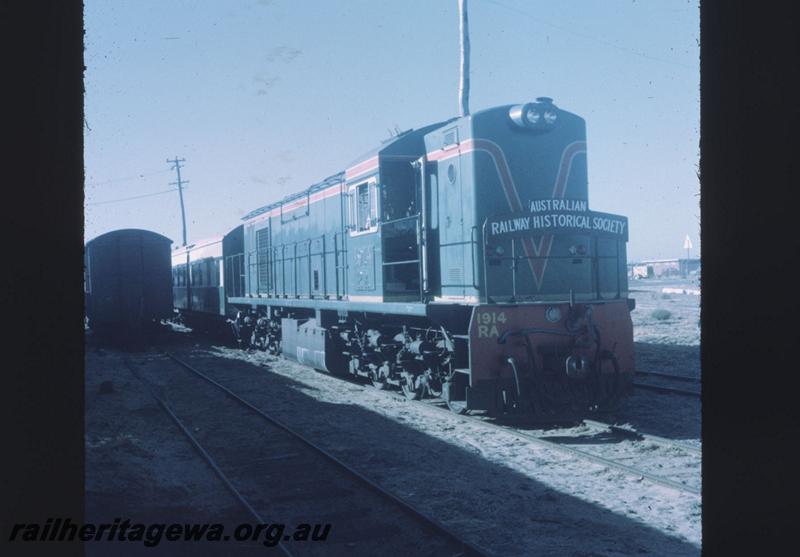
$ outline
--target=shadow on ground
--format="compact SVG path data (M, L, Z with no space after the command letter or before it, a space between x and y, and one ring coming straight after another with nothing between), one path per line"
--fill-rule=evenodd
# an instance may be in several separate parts
M245 361L222 359L195 349L191 361L223 383L233 387L255 406L285 421L383 485L438 518L476 544L489 549L493 555L590 556L643 555L699 555L699 547L584 500L557 491L514 470L489 462L480 456L430 436L355 404L322 402L309 395L308 386ZM240 511L223 487L207 487L219 482L210 470L197 489L209 489L203 509L184 503L193 500L191 486L182 490L158 489L161 479L187 474L186 469L206 466L191 450L161 450L154 446L144 454L116 460L116 470L98 469L111 463L87 459L87 480L98 474L115 476L113 487L95 483L86 500L86 521L111 523L118 516L144 522L249 522L248 515ZM140 543L94 542L87 544L87 555L194 555L228 555L238 551L274 553L259 545L234 547L232 543L163 542L155 548L145 548ZM122 411L114 428L154 427L150 422L160 420L163 435L181 436L165 417L140 412L127 422ZM165 346L186 353L198 344L193 340L172 338ZM120 370L109 379L115 385L117 393L134 382ZM329 554L360 555L357 544L344 551ZM97 362L87 356L87 380ZM87 422L87 436L100 424ZM337 527L334 523L329 541L335 543ZM285 520L271 515L270 520L277 522ZM171 366L164 373L179 372ZM149 468L139 467L145 460ZM301 554L301 545L293 546ZM270 516L267 508L261 515Z

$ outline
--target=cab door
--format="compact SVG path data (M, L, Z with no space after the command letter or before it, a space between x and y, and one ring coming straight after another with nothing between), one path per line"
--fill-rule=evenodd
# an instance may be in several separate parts
M349 299L353 301L376 302L383 302L381 282L377 277L381 255L380 229L378 221L378 190L377 175L353 181L347 185L348 196L347 257L349 263L347 267L347 286Z
M441 289L443 297L465 297L465 251L469 244L465 240L461 170L461 157L459 153L458 127L443 131L443 156L438 162L437 176L438 190L438 199L441 266Z

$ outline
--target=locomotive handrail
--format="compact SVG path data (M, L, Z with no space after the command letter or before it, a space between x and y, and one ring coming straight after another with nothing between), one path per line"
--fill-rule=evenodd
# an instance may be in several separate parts
M398 223L399 222L405 220L416 219L420 217L419 213L411 215L390 220L383 221L379 222L382 227Z
M284 207L289 201L285 200L281 201L279 207L280 220L281 224L285 224L306 216L310 216L311 196L311 191L310 189L305 192L306 201L305 202L305 210L304 214L299 215L293 214L291 219L284 219ZM303 195L298 195L295 199L302 199ZM297 202L296 200L292 199L292 202Z
M427 197L428 193L426 156L424 155L418 159L420 174L419 173L421 197L421 218L418 225L420 250L419 256L421 259L420 269L421 281L420 280L421 297L429 291L427 238L428 228L428 212Z
M418 259L405 260L401 261L385 262L384 261L383 266L388 266L405 264L418 263L422 260Z
M345 238L339 233L333 233L333 249L328 249L329 244L325 234L302 240L277 244L271 244L267 250L251 250L247 255L249 260L255 255L256 263L250 263L249 270L255 295L270 298L287 298L292 297L301 298L330 298L331 294L328 283L327 261L329 256L334 256L337 272L335 277L336 298L340 300L342 283L347 279L345 275L340 282L338 271L347 268L339 264L342 254L346 254L346 249L338 247L337 237ZM264 291L258 276L258 254L268 253L269 276ZM314 287L312 261L317 257L321 258L321 281L318 289L322 293L314 294ZM308 259L308 289L301 289L300 281L303 259ZM292 278L291 285L287 282L287 270ZM316 241L320 242L320 247L315 250L314 246ZM298 253L298 246L306 250L302 253ZM256 271L255 278L252 276L254 267Z
M489 219L487 218L483 221L481 235L482 233L482 240L481 249L482 247L483 271L484 303L490 303L489 292L488 273L487 264L486 241L486 232L487 224Z
M601 255L598 245L599 240L598 233L589 230L579 231L572 229L548 229L546 234L555 236L572 235L576 234L588 237L589 248L586 254L552 255L539 255L517 254L516 242L525 237L541 236L545 233L519 235L518 234L503 236L502 241L511 241L511 255L490 255L487 248L489 243L487 236L487 230L490 222L500 217L496 215L485 218L482 227L482 238L484 285L483 297L486 303L493 302L489 286L488 262L511 262L511 300L516 300L518 295L517 291L516 274L518 267L517 261L556 260L565 260L576 259L587 260L591 266L589 270L590 292L598 299L609 299L603 297L603 292L609 293L614 291L614 295L610 299L618 299L622 294L621 276L618 270L621 259L620 243L626 240L616 240L615 245L615 253L611 255ZM600 266L600 261L615 261L617 270L614 281L615 285L601 285ZM494 293L502 297L507 296L507 293ZM536 296L534 293L521 296Z
M475 237L478 230L477 226L472 226L470 234L470 239L469 243L471 246L471 259L472 281L472 287L479 291L480 286L477 282L479 272L476 269L476 252L478 247L477 243L477 239Z
M408 234L413 232L415 238L416 258L412 259L406 259L399 261L387 261L388 256L385 249L382 264L382 268L404 265L416 265L419 284L416 295L419 300L423 300L425 291L424 286L422 229L421 214L417 213L415 214L386 221L380 223L383 241L392 238L392 229L406 226L405 221L409 224L407 228L403 233ZM384 285L384 297L391 297L393 294L386 290L386 285ZM401 293L407 296L411 291Z

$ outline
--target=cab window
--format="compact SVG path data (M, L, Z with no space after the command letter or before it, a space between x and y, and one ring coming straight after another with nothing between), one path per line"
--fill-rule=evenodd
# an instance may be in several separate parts
M351 213L353 233L370 232L377 229L377 185L375 180L371 180L357 185L351 189L351 205L352 209Z

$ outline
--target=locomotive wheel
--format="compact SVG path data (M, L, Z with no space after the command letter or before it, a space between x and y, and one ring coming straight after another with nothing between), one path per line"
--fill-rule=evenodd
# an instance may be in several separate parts
M441 382L438 378L434 377L430 369L416 378L422 388L423 395L427 393L429 395L434 398L441 398L443 392Z
M409 373L403 373L401 383L401 388L406 397L410 400L418 400L422 398L424 390L424 385L417 381L413 375Z
M442 387L442 396L449 410L459 415L467 415L469 412L466 406L466 400L458 400L452 399L450 394L454 386L450 381L446 381Z

